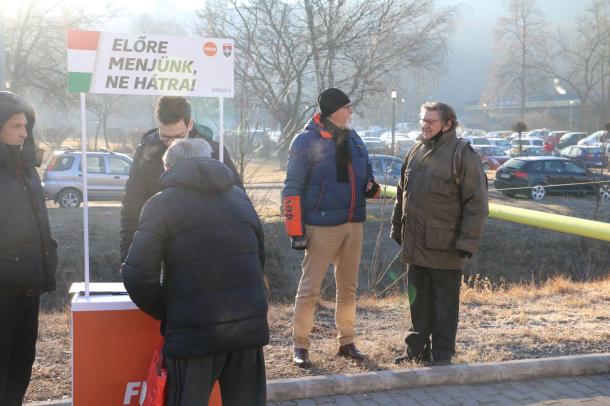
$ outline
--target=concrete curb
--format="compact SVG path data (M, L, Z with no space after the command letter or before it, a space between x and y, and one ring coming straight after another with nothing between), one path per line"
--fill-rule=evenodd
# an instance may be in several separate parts
M550 378L564 376L574 376L610 373L610 353L508 361L495 363L481 363L405 369L342 375L329 375L271 380L267 384L267 401L271 402L315 397L354 394L428 386L493 383L507 381ZM71 406L71 399L29 403L25 406Z
M278 401L323 396L363 393L428 386L491 383L516 380L538 379L565 376L572 376L610 373L610 353L510 361L494 363L481 363L407 369L392 371L385 371L346 375L334 375L272 380L267 383L267 401Z

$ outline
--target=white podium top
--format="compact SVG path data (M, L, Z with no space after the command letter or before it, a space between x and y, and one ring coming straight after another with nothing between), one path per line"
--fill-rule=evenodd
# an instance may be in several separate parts
M84 283L73 283L70 288L69 293L74 294L71 304L71 308L73 312L82 311L102 311L125 310L131 310L138 309L136 305L132 302L125 289L122 283L89 283L90 294L87 298L84 293Z

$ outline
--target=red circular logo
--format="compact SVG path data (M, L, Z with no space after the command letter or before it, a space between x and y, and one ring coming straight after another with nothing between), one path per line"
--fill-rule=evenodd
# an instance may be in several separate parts
M217 47L215 43L213 42L206 42L203 46L203 51L206 56L211 56L209 57L216 55L217 51Z

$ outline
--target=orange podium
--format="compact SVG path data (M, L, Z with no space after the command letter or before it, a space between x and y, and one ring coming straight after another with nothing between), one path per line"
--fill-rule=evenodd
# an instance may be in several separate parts
M145 397L146 389L146 377L154 349L160 341L159 321L153 319L137 308L128 296L122 283L90 283L90 296L84 295L84 283L74 283L69 291L74 295L71 303L72 363L72 406L100 406L141 405ZM209 406L221 406L220 390L217 382L213 389Z

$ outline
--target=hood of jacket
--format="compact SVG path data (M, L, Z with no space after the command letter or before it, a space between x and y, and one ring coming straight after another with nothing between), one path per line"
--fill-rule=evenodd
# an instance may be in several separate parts
M171 187L184 187L204 192L222 192L236 185L235 175L224 163L212 158L190 158L178 162L164 172L160 179L160 186L161 190Z
M27 119L27 130L28 136L24 142L22 152L22 156L26 165L31 167L40 165L40 161L42 157L38 152L35 143L33 135L33 129L35 122L35 112L31 105L22 98L14 93L6 91L0 91L0 128L8 121L10 117L16 114L24 113ZM7 165L10 161L10 147L0 142L0 165Z

